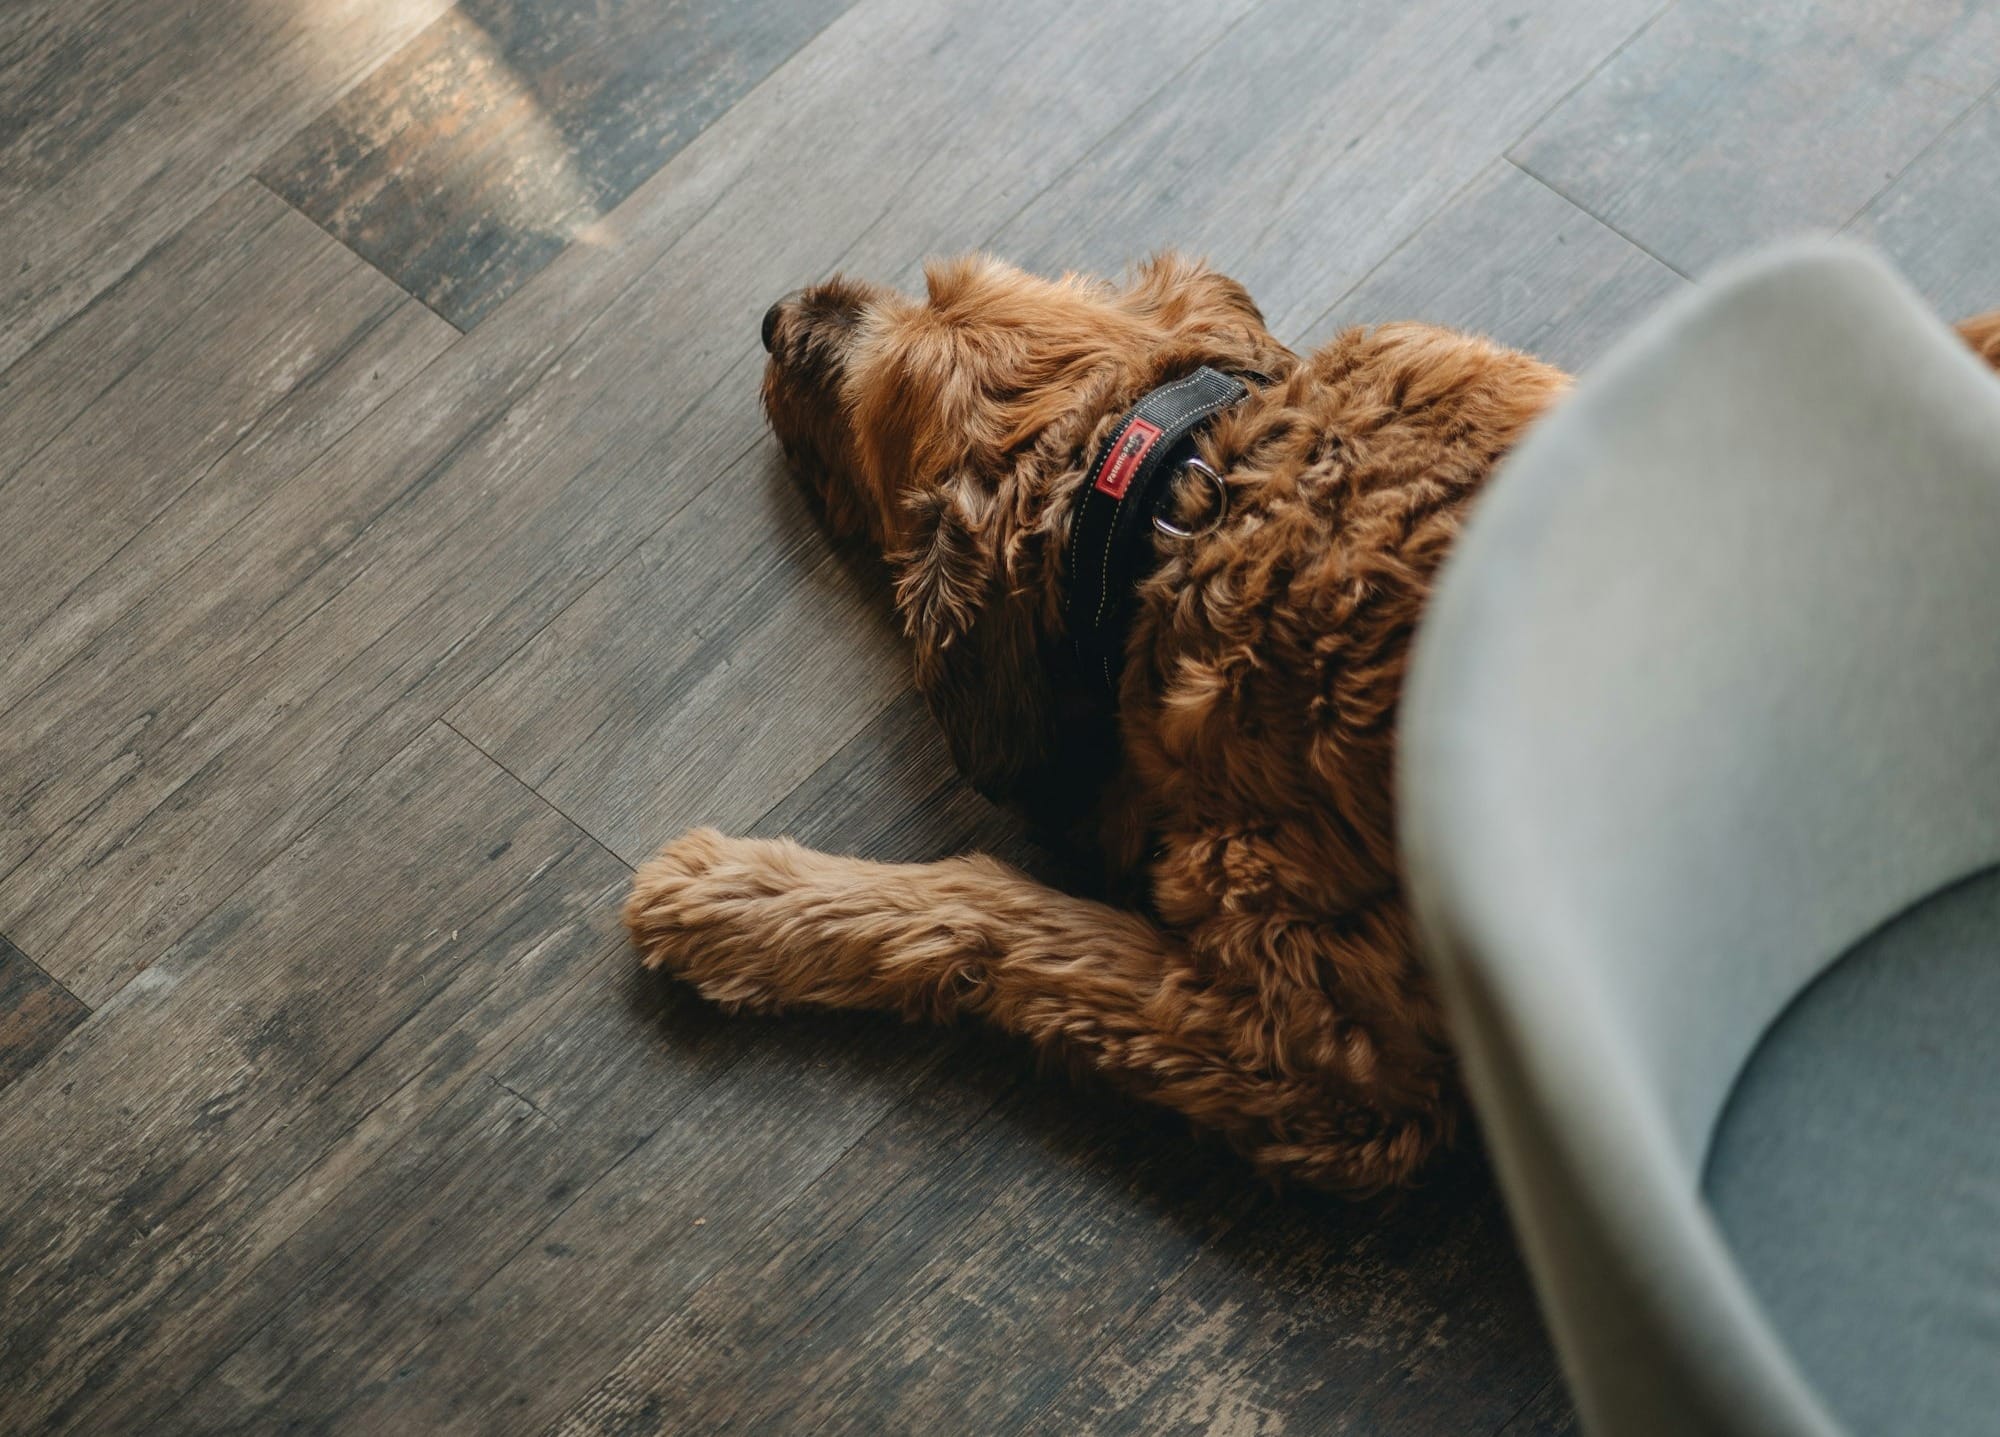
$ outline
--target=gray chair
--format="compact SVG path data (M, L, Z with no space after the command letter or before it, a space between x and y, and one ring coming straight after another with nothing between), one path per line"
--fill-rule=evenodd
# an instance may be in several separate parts
M2000 1433L2000 528L2000 384L1888 269L1863 252L1829 243L1798 246L1744 264L1675 303L1630 340L1528 439L1483 497L1446 569L1419 638L1404 713L1401 789L1410 884L1494 1160L1586 1429L1595 1434L1754 1434L1758 1437Z

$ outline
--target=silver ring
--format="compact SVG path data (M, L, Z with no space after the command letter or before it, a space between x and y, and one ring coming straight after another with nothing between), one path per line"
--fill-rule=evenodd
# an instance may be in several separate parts
M1198 458L1189 458L1182 466L1182 470L1198 472L1208 480L1215 491L1216 505L1213 520L1200 529L1183 529L1158 512L1152 516L1152 523L1158 532L1170 538L1182 540L1209 535L1219 529L1227 515L1228 493L1224 480L1213 468Z

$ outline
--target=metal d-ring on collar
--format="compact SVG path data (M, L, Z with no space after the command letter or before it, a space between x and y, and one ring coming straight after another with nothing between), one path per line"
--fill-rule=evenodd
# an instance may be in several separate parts
M1227 515L1228 507L1228 491L1225 481L1211 466L1197 457L1190 457L1180 466L1183 472L1195 472L1207 479L1216 496L1214 514L1207 524L1191 529L1183 528L1169 520L1163 512L1155 512L1151 518L1152 526L1161 534L1172 539L1183 540L1207 536L1219 530Z
M1223 522L1227 507L1226 485L1218 473L1194 457L1196 431L1223 410L1242 401L1250 391L1244 380L1204 366L1148 393L1118 421L1090 463L1070 521L1064 624L1082 676L1114 703L1138 586L1161 560L1156 533L1183 542L1212 532ZM1179 472L1196 468L1214 489L1220 503L1208 525L1187 530L1163 514Z

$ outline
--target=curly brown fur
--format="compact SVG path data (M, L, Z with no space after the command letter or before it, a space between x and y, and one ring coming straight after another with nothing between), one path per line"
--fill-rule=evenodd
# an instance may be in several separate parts
M1202 266L1167 255L1120 287L1076 278L1043 281L981 256L932 265L925 300L838 278L775 308L764 396L773 427L837 530L869 537L888 557L920 687L972 781L1065 824L1082 805L1124 909L1061 894L985 857L889 866L697 831L671 844L638 872L625 917L642 954L726 1005L878 1007L929 1020L974 1013L1221 1133L1261 1170L1360 1195L1406 1184L1453 1135L1460 1103L1438 1002L1415 956L1396 868L1391 785L1396 711L1410 635L1467 504L1496 463L1568 385L1557 369L1479 338L1413 323L1347 331L1304 359L1277 343L1242 287ZM1199 448L1230 489L1226 523L1206 538L1159 541L1160 566L1141 586L1115 717L1071 670L1061 614L1069 520L1091 456L1127 407L1201 363L1257 378L1250 399L1209 426ZM1975 349L2000 354L2000 315L1964 327Z

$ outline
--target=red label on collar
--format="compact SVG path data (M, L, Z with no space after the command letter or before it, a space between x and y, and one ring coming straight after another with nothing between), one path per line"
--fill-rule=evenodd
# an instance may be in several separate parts
M1149 451L1162 435L1160 428L1142 419L1133 419L1121 436L1113 454L1104 465L1094 487L1115 499L1122 499Z

